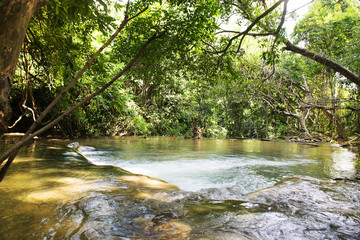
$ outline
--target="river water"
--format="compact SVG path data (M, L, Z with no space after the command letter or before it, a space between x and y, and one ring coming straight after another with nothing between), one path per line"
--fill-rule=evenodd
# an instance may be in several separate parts
M311 145L251 140L207 139L197 140L165 137L141 138L112 137L80 139L78 148L69 147L70 140L37 140L21 150L7 177L0 185L1 226L0 239L360 239L360 185L356 182L331 180L335 178L352 177L355 173L354 154L345 149L329 144ZM1 152L11 145L12 140L1 141Z

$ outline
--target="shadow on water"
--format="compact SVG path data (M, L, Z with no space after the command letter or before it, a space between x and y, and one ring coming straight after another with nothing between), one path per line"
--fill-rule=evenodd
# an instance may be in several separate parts
M117 167L91 164L82 156L66 147L70 141L36 141L22 150L4 181L0 186L1 225L0 232L1 239L360 239L360 187L358 183L328 180L311 177L294 177L286 178L268 187L250 193L240 185L217 188L208 188L193 192L180 190L175 186L158 179L129 172ZM162 150L155 144L151 146L156 153L151 153L147 148L140 150L157 156ZM205 146L197 145L195 151L207 151ZM176 145L170 145L173 152L180 151ZM261 151L254 146L248 151L257 152ZM224 152L229 155L235 154L229 149ZM167 146L166 140L160 144ZM166 156L170 157L171 153L165 152ZM102 142L111 146L111 142ZM136 146L132 153L137 153Z

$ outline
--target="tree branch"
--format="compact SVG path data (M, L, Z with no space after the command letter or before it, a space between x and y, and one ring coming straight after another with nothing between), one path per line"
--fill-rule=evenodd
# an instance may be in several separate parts
M224 49L213 53L219 54L220 53L226 53L231 46L234 40L238 39L240 36L241 38L238 48L239 49L242 44L243 40L244 40L245 36L249 35L249 33L256 24L260 22L260 20L264 18L273 11L283 2L289 0L279 0L272 6L267 10L261 14L261 15L254 19L252 23L247 27L247 29L242 32L240 32L234 36L230 39L227 45Z
M4 162L8 157L8 160L1 170L0 173L0 182L2 181L7 171L14 159L18 151L25 143L48 130L55 125L66 116L70 114L75 110L103 92L128 71L131 70L130 69L136 61L142 54L146 48L152 41L165 35L167 31L164 31L159 34L155 34L144 43L137 53L129 62L122 71L112 78L112 80L107 83L101 88L78 103L69 109L61 115L48 124L37 131L31 134L26 135L21 141L15 144L7 151L0 157L0 163Z
M6 164L1 168L0 175L0 182L2 181L8 169L12 163L16 156L20 148L27 142L36 136L40 134L49 129L57 123L64 117L74 111L74 110L105 90L107 88L127 71L128 71L145 49L148 44L160 36L155 35L148 40L141 48L135 56L123 70L108 83L102 88L93 94L89 96L82 101L71 108L54 120L39 130L32 134L36 127L50 111L62 98L70 89L84 73L105 48L109 46L111 42L115 39L120 32L126 25L129 21L138 16L147 10L147 7L142 10L131 18L129 18L128 13L130 5L130 0L128 0L125 13L124 19L117 30L115 32L108 40L107 42L103 44L93 56L84 66L82 69L76 76L63 90L49 105L41 114L35 122L30 126L22 140L14 145L0 157L0 166L7 159Z
M77 74L74 79L72 79L59 95L51 102L45 110L41 113L36 122L33 123L27 131L26 134L33 132L36 127L50 111L63 97L70 89L82 76L85 72L104 49L108 47L113 40L117 37L120 32L126 25L130 20L147 10L147 8L144 9L137 14L133 17L129 18L128 13L130 5L130 1L128 1L126 8L124 19L117 30L115 32L97 51L92 57Z
M342 65L332 60L318 54L310 51L306 49L301 48L295 45L289 41L285 39L284 44L286 45L285 50L294 52L301 55L311 59L341 74L345 77L350 81L360 87L360 75L358 75Z

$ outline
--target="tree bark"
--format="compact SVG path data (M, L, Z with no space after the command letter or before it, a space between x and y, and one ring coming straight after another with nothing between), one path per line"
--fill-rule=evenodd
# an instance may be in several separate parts
M29 22L34 13L45 4L48 0L4 0L0 2L0 71L0 136L7 131L8 123L11 113L11 109L8 102L8 99L12 85L17 63L22 45Z
M341 74L345 77L350 81L354 83L359 87L360 87L360 75L357 74L351 71L342 65L332 60L318 54L310 51L306 49L301 48L293 44L289 41L285 39L284 43L286 46L285 50L291 51L294 52L311 59Z

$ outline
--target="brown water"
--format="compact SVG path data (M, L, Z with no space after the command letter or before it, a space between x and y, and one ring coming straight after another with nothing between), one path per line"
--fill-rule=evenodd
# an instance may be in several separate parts
M96 164L108 164L108 166L91 164L83 157L67 146L71 141L36 141L22 150L4 181L0 185L1 226L0 239L360 239L360 186L356 183L330 180L334 177L352 176L354 170L351 153L338 147L330 145L311 146L298 144L251 141L206 139L201 141L175 138L99 138L80 140L80 152ZM131 173L111 165L121 166L137 173L147 170L151 177L161 177L161 180ZM2 141L1 152L9 145ZM186 174L189 169L193 170L190 174Z

